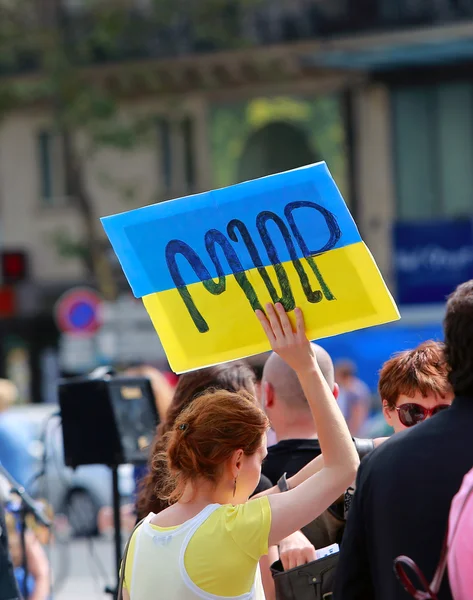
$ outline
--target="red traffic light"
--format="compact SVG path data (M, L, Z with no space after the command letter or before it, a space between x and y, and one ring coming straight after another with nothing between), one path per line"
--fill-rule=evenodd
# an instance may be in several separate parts
M17 283L23 281L27 278L27 257L25 252L19 251L5 251L1 253L2 265L2 279L4 283Z

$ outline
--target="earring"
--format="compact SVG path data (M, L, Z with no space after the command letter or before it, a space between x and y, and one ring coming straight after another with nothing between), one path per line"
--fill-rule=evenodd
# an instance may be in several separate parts
M237 484L237 477L235 477L234 482L233 493L233 497L235 497Z

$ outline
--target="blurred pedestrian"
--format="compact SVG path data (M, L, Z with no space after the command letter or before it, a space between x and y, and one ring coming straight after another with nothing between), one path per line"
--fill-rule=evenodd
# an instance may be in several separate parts
M26 584L29 600L47 600L50 596L51 585L50 578L50 567L48 559L42 546L34 532L28 528L25 533L26 560L28 572ZM23 553L21 539L19 516L13 512L7 511L6 518L9 540L9 546L13 564L15 577L21 592L25 589L25 573L23 565Z
M5 519L4 504L2 500L0 500L0 600L19 600L20 596L17 582L14 573L14 569L10 551L8 532Z
M26 519L25 544L28 575L25 583L24 559L21 532L22 528L21 515L22 504L20 500L15 494L11 494L11 485L4 477L0 476L0 503L5 510L4 515L4 525L8 534L8 548L11 559L14 574L19 590L23 593L26 584L29 600L47 600L50 596L51 585L50 576L50 567L48 559L36 531L41 532L44 537L49 537L49 531L44 536L44 531L37 527L33 517L28 515Z
M168 409L172 401L174 389L167 377L156 368L149 365L139 365L125 369L122 374L123 376L130 377L144 378L149 380L151 385L160 421L164 420Z
M28 425L21 419L21 415L15 414L10 410L18 398L18 391L15 385L11 381L4 379L0 379L0 461L4 467L17 482L26 487L34 472L34 458L29 451L29 446L31 437L28 431Z
M134 367L130 367L123 372L123 376L130 377L144 378L149 380L152 390L158 414L159 422L162 422L165 418L170 405L172 401L174 391L171 385L163 374L157 369L151 366L144 365ZM135 496L137 494L142 480L146 476L148 469L146 465L134 465Z
M174 391L173 387L166 377L157 368L147 365L138 365L125 369L121 374L126 377L144 378L149 380L153 394L160 424L164 421L173 397ZM143 480L145 479L148 473L148 466L144 464L133 466L133 475L135 487L134 493L135 499L134 503L123 505L120 510L122 527L126 530L131 531L136 521L136 513L135 509L137 496ZM104 533L113 527L113 509L109 506L105 506L100 508L97 519L99 533Z
M349 429L353 436L360 436L364 425L369 415L371 404L371 394L368 386L362 380L357 377L356 365L352 361L344 359L339 361L335 364L335 379L339 387L339 395L338 400L340 408L347 422Z

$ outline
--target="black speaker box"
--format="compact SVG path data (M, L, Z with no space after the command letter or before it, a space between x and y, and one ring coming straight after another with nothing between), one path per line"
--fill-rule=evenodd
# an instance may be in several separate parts
M59 385L59 399L62 421L65 464L71 467L94 464L113 466L124 464L141 464L147 461L149 448L154 436L158 422L158 415L151 385L148 379L142 378L116 377L106 376L100 379L76 378L61 381Z

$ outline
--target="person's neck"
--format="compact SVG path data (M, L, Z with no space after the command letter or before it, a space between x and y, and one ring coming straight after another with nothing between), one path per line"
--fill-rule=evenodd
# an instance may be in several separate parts
M194 517L208 506L214 504L234 504L233 491L233 486L220 484L216 486L209 482L204 480L200 480L193 485L189 483L186 487L183 494L179 500L156 515L152 519L152 524L163 527L170 527L177 526L185 522Z
M276 427L273 427L276 435L277 441L280 441L292 439L318 439L317 433L312 421L311 417L309 423L306 422L290 423L285 422Z
M186 522L195 517L209 506L216 504L223 505L230 504L234 504L232 494L230 491L225 492L221 489L209 487L205 481L201 487L198 483L193 490L189 484L185 489L184 493L178 501L152 517L151 524L161 527L176 527Z
M231 504L234 499L232 486L227 485L223 482L215 486L213 483L205 480L200 480L194 485L188 484L179 502L180 504L184 505L205 506L211 504Z

